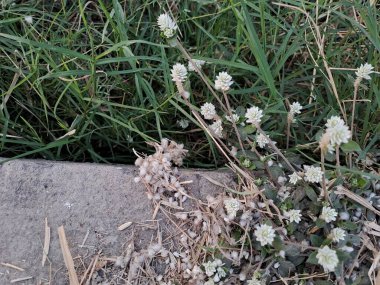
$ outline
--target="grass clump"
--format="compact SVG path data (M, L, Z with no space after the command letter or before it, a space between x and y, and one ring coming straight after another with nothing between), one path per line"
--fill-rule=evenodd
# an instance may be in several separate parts
M206 77L213 78L220 72L227 71L233 77L235 84L229 95L231 106L238 110L251 104L261 106L272 119L267 121L264 127L280 148L286 145L287 115L288 102L300 102L305 108L301 118L288 131L294 142L288 151L311 155L315 146L310 144L325 118L337 114L350 119L353 96L354 69L367 62L375 66L379 60L378 11L368 3L339 1L317 3L284 1L277 3L246 1L205 2L193 1L170 2L158 1L100 1L96 3L51 2L42 4L32 1L22 1L13 5L3 1L1 10L0 63L2 80L0 88L2 96L1 121L2 130L1 143L1 154L8 157L23 156L62 160L108 162L133 162L132 148L145 151L145 141L158 141L165 137L171 137L184 143L191 153L187 166L211 167L225 163L211 139L206 137L185 106L175 99L175 84L170 81L170 65L180 59L181 54L162 38L156 21L160 11L170 11L180 28L179 35L183 46L197 59L208 62L203 67ZM378 137L379 106L378 77L374 76L370 82L361 82L355 108L357 114L363 114L356 118L354 136L363 151L360 158L365 159L367 153L373 153ZM196 76L192 76L191 102L198 106L210 101L217 102L211 91L204 88Z

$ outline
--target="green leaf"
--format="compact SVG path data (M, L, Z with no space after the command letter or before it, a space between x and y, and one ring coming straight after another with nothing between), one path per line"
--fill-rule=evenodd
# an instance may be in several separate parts
M327 223L323 220L318 218L316 221L316 226L319 228L323 228L326 224Z
M279 263L280 265L278 269L280 276L285 277L289 276L292 272L294 272L296 269L295 265L291 262L289 261L281 260Z
M283 248L283 242L277 235L274 239L272 246L278 251L282 250Z
M316 202L318 198L318 197L313 188L309 186L306 186L305 189L306 194L311 201Z
M352 152L360 152L362 151L359 145L359 144L352 140L347 143L341 145L341 149L345 152L347 153Z
M313 252L313 254L312 252L306 261L308 263L317 265L318 263L319 265L317 258L316 259L317 252Z
M323 238L317 235L312 234L311 236L310 234L310 239L312 246L319 247L321 246L324 240Z
M300 247L298 245L294 245L290 244L291 245L286 245L284 249L285 252L287 257L292 256L298 256L300 253Z
M242 127L242 131L243 133L249 135L247 134L251 134L255 132L256 131L256 127L253 125L246 125L243 129Z
M351 257L349 253L339 250L337 250L337 255L339 260L342 262L348 261Z
M339 222L339 227L343 228L341 229L349 230L353 231L357 229L358 227L354 222L348 221L341 221L343 222Z

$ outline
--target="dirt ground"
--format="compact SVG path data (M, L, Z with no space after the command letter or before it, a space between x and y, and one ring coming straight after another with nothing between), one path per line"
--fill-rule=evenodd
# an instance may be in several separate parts
M112 267L115 261L125 250L130 241L134 240L136 248L147 246L156 235L158 227L166 224L165 218L158 214L154 221L152 217L154 211L142 185L134 183L135 167L128 166L71 163L37 160L17 160L0 165L0 215L2 219L0 227L0 284L69 284L68 274L58 236L58 227L63 226L79 280L88 269L87 276L93 271L92 284L103 284L102 281L118 278L117 274L122 274ZM184 180L193 180L187 187L190 194L203 200L207 194L214 194L221 190L204 177L208 176L222 183L231 183L232 177L228 172L189 171L182 171ZM49 251L44 267L42 265L45 237L45 218L50 229ZM124 230L118 230L119 225L132 221L131 226ZM95 266L90 267L95 259L103 260ZM97 271L102 264L105 270Z

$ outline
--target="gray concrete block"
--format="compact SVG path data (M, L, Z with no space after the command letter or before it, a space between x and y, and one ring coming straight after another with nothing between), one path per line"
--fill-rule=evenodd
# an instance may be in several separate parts
M133 179L136 173L136 168L132 166L108 165L101 164L56 162L37 160L16 160L0 165L0 263L9 263L25 269L24 273L0 264L0 284L9 284L12 279L30 276L34 279L16 284L38 284L38 280L52 280L51 284L68 284L63 258L59 244L57 229L63 224L73 257L81 257L75 260L77 264L90 258L100 250L107 256L116 256L121 254L133 230L137 248L148 244L156 231L143 230L136 224L124 231L118 231L116 227L128 221L142 223L152 219L153 210L150 202L146 197L145 190L142 185L134 183ZM203 178L205 174L222 183L232 183L231 174L221 171L214 172L193 170L182 170L183 180L193 180L192 184L188 185L188 192L203 200L208 194L214 194L222 190ZM47 217L51 232L49 260L43 268L41 264L43 247L45 217ZM80 247L87 232L89 232L85 247Z

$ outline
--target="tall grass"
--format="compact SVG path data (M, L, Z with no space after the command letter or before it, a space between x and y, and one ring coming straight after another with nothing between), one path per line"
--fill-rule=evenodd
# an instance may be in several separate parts
M232 105L245 107L254 104L264 108L271 118L262 126L283 149L286 144L286 130L287 102L299 100L306 110L291 129L292 140L288 151L313 159L314 142L326 117L337 113L350 119L353 94L353 69L366 61L378 68L380 47L379 28L379 9L361 1L279 1L281 5L268 1L155 1L77 1L26 1L13 5L3 2L0 14L0 92L1 96L0 119L0 150L3 157L42 157L47 159L62 160L129 163L135 159L131 148L148 152L144 142L168 137L184 143L190 151L188 166L211 167L224 164L224 160L210 138L206 136L186 106L175 94L175 88L170 79L170 66L177 61L186 62L177 49L169 47L161 37L155 23L157 16L164 11L170 11L177 20L181 33L181 43L197 58L208 62L204 69L211 81L219 71L227 70L236 82L229 98ZM357 104L354 137L363 150L361 159L369 152L375 154L379 136L380 77L374 77L370 82L361 86ZM192 76L192 103L197 106L214 99L199 78ZM313 21L318 28L323 39L325 57L321 56ZM176 121L186 118L190 121L190 126L183 130ZM24 16L33 16L33 23L29 24L24 20ZM329 71L333 76L333 85L329 77Z

